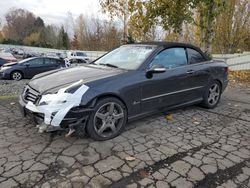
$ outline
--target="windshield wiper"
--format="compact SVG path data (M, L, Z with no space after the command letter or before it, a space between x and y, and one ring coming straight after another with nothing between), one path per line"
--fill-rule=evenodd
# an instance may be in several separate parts
M120 68L117 66L112 64L106 63L108 64L101 63L98 65L102 65L114 68Z

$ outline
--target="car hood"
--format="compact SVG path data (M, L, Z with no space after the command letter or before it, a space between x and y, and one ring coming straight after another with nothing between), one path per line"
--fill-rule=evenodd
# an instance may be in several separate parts
M8 67L18 64L17 62L12 62L10 63L6 63L2 66L4 67Z
M84 84L85 83L96 80L112 76L123 73L124 71L125 70L102 67L88 66L78 66L72 68L62 69L51 71L36 75L29 83L28 85L41 93L44 93L60 89L61 88L65 87L82 79Z

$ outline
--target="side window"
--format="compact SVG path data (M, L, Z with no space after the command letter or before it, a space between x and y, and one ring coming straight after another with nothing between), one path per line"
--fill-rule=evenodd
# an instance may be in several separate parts
M205 61L204 57L197 51L193 49L188 48L187 50L188 54L189 63L192 64L199 63Z
M60 65L65 63L65 61L63 60L58 60L57 59L56 64Z
M151 67L153 65L159 64L164 66L169 69L181 66L188 64L187 63L186 53L184 48L170 48L161 52L157 55L155 57L152 61L151 63Z
M57 63L55 59L51 59L47 58L45 60L45 65L47 66L56 65Z
M44 63L43 58L36 58L38 59L34 59L27 62L28 65L29 63L31 67L35 67L44 65Z

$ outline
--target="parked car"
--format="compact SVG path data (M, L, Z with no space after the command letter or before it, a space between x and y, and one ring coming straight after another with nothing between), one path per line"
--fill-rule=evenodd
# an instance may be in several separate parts
M87 57L86 53L79 51L68 51L67 54L67 58L73 63L89 63L90 61L89 57Z
M38 55L37 55L33 52L25 52L22 57L24 59L34 57L38 57Z
M8 63L7 62L5 59L1 58L0 59L0 67L4 64Z
M3 65L0 70L0 77L3 78L7 79L20 80L24 78L31 78L35 75L44 72L56 69L61 69L59 68L65 67L64 61L60 60L61 59L42 57L32 57L34 58L29 58L21 61L17 63L18 62L12 63L8 63Z
M0 67L7 63L17 62L17 59L10 53L4 52L0 52Z
M152 43L147 43L124 45L112 51L90 64L58 71L51 73L45 73L37 75L28 83L20 97L19 101L23 114L28 114L34 117L38 121L42 121L46 124L53 127L70 128L70 130L86 130L90 137L96 140L105 140L110 139L120 134L124 127L126 122L141 118L156 112L194 104L201 104L207 108L214 108L218 103L222 93L226 87L228 82L228 66L222 61L215 61L210 59L198 48L189 44L175 43L156 42Z

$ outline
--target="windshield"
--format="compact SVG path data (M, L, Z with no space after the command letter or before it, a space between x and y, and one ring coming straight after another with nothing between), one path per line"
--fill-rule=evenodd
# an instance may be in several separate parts
M18 62L18 64L22 64L32 59L36 59L33 57L29 58L27 58L22 60Z
M134 70L138 68L149 55L153 52L156 47L151 45L152 46L146 45L126 45L118 48L112 51L106 55L94 62L94 64L100 65L104 65L112 67L115 67L128 70Z
M81 52L76 52L77 57L78 56L81 56L86 57L87 55L85 53Z

